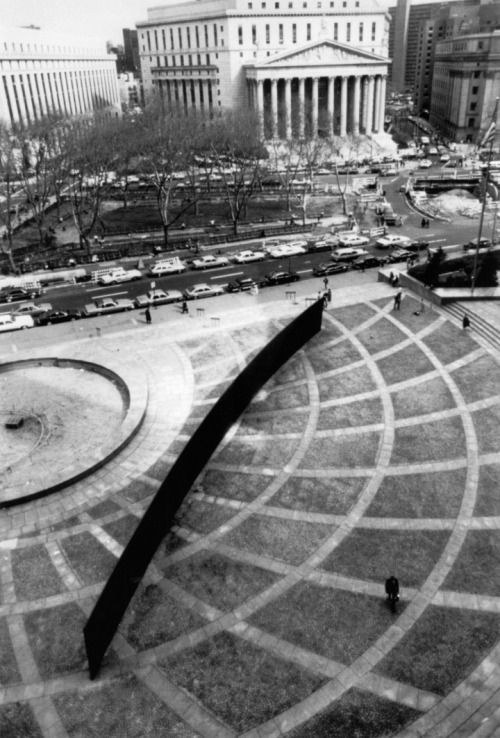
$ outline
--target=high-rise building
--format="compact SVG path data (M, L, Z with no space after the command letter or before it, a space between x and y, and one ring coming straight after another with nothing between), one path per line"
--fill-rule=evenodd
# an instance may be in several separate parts
M169 106L206 109L231 108L248 105L258 112L264 135L289 138L320 130L324 135L371 134L383 131L387 69L388 15L375 0L208 0L148 9L148 19L137 24L143 84L146 96L156 90Z
M133 72L135 76L140 76L140 62L138 40L138 33L136 29L131 29L125 28L121 30L123 34L124 60L124 71L129 72Z
M0 120L10 125L31 123L52 113L68 116L84 115L95 112L120 114L120 102L117 82L116 59L103 50L69 38L47 33L34 27L26 28L0 28Z

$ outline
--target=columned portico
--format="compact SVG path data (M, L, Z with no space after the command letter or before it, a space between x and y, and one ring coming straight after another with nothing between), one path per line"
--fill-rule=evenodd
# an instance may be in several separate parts
M387 66L387 59L375 55L348 49L331 41L321 41L291 52L283 53L259 65L251 64L246 67L246 77L250 88L248 98L258 114L261 132L266 138L317 136L319 131L324 135L357 136L362 131L367 135L383 130Z

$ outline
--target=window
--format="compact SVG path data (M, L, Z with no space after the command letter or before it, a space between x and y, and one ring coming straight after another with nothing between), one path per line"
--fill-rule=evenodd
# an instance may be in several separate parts
M292 24L292 41L293 43L297 43L297 26L294 22L294 24Z
M372 22L371 33L371 40L374 41L376 40L376 22Z
M349 21L346 25L346 41L349 42L351 41L351 24Z
M468 127L472 128L473 126L474 128L475 120L474 118L473 118L469 118L468 121Z
M250 2L248 4L248 9L252 9L253 8L253 4L254 3Z
M238 26L238 41L239 45L243 45L243 30L242 26Z
M173 30L174 29L170 28L170 43L171 49L174 49L174 37Z
M288 8L290 9L293 8L293 2L289 2L288 4Z
M218 44L217 27L217 25L216 24L213 24L214 43L214 44L217 48Z
M257 44L257 30L256 25L252 25L252 44L255 45Z
M197 54L197 65L200 66L201 66L201 55L199 54Z
M306 40L309 41L311 40L311 24L309 23L307 23L306 30Z
M162 29L162 37L163 49L166 50L166 38L165 29Z
M266 24L265 28L266 40L266 44L269 44L270 42L270 25L268 24Z
M179 50L183 48L182 41L182 30L179 26L178 31Z
M334 7L334 3L333 0L331 0L330 3L330 7L332 8Z
M338 22L334 22L333 27L333 36L334 40L338 40Z
M208 27L209 26L205 25L204 26L205 45L207 48L209 45L208 31Z
M346 8L347 6L347 2L344 1L343 3L343 7Z
M481 72L479 71L474 71L473 76L476 79L480 77L481 76Z
M210 55L208 54L206 54L206 65L209 66L210 66Z
M184 65L184 56L182 55L180 55L180 66L183 67Z
M279 24L279 43L280 45L283 44L284 31L283 30L283 24Z
M322 7L322 3L321 0L317 0L317 8L321 8Z
M279 9L280 5L279 2L275 2L275 6L274 4L275 9Z
M363 22L360 22L359 25L359 41L361 42L363 41L363 37L364 29Z
M303 8L307 8L307 2L303 2Z
M186 28L187 40L187 48L190 49L191 47L191 39L190 28L188 27Z
M264 9L266 8L266 2L262 2L261 4L261 8Z
M475 111L477 107L477 103L475 102L471 102L470 105L470 110L471 112Z
M147 31L147 45L148 51L151 51L151 44L150 33L151 32Z
M478 86L474 86L473 88L472 86L472 93L473 95L477 95L478 93L479 88Z
M195 31L196 47L199 48L200 48L199 31L199 30L198 26L195 26Z
M155 43L155 48L157 51L159 47L158 44L158 34L157 30L154 31Z

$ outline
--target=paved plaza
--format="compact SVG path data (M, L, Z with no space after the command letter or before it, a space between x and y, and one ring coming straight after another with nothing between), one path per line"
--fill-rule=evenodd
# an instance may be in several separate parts
M486 737L500 735L500 356L443 312L406 295L398 312L393 309L393 290L370 274L336 279L332 303L324 313L322 331L274 376L227 435L191 491L131 603L96 680L89 680L81 630L106 580L158 486L199 422L248 360L317 295L318 281L301 282L293 294L278 289L190 304L191 316L182 316L177 305L154 309L152 326L138 312L0 337L2 361L39 357L69 357L118 368L148 388L147 411L139 432L112 460L86 478L41 500L0 510L0 732L1 738L278 738ZM384 579L394 573L403 593L395 615L384 599ZM100 425L107 423L101 407Z

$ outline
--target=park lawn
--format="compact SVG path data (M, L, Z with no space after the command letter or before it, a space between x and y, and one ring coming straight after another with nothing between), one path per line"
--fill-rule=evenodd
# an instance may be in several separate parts
M336 307L334 314L335 320L341 322L348 330L355 330L366 321L374 317L376 313L375 309L370 305L363 303L357 303L352 305Z
M299 465L301 469L327 469L337 467L345 468L366 467L375 466L380 446L381 433L369 431L364 433L360 432L343 436L314 438L310 442L307 450Z
M399 350L395 349L391 354L378 360L377 363L387 385L393 384L434 371L434 367L425 354L418 346L413 344Z
M500 596L500 569L498 565L500 550L500 530L476 530L468 532L452 568L443 584L443 589L495 596Z
M466 402L472 402L483 399L498 396L500 393L500 365L492 356L488 355L479 358L458 368L450 373L451 378L455 381Z
M476 503L474 513L477 516L500 515L500 497L497 492L500 487L500 465L490 464L492 465L481 465L479 472L479 478Z
M235 438L219 452L214 455L213 459L218 463L230 464L236 466L247 466L251 465L275 468L281 468L290 462L299 443L299 439L282 439L278 438L262 439L256 436L247 436L241 439Z
M383 410L380 398L374 398L335 405L320 408L320 413L317 425L318 430L331 430L348 427L358 427L383 422Z
M273 481L274 477L255 473L250 474L237 471L229 471L214 469L209 467L201 479L196 485L193 491L199 491L217 497L239 500L245 502L250 502L261 494L268 486Z
M263 433L277 435L289 433L302 433L308 421L309 411L309 407L304 408L298 408L291 412L287 410L260 414L247 412L243 415L239 424L236 436L240 435L255 434Z
M84 670L88 667L83 638L83 627L86 621L86 615L78 604L72 602L52 607L45 607L44 609L31 611L24 614L24 622L28 643L41 676L45 679L63 675L65 673ZM112 651L109 657L113 658Z
M307 356L316 374L319 374L343 367L347 367L352 364L363 360L359 351L350 340L347 338L333 344L322 344L312 347L308 344Z
M343 478L322 478L298 476L289 478L269 501L269 505L306 512L322 513L332 515L343 515L347 514L359 497L366 483L366 479L361 477Z
M372 502L366 512L366 517L423 518L453 518L458 514L465 490L466 468L428 473L417 473L401 475L386 475L383 480Z
M60 593L66 589L51 559L45 546L41 544L37 544L16 549L11 552L11 560L12 574L15 585L16 597L18 601L39 599Z
M400 419L439 411L449 409L455 406L455 401L448 387L440 376L411 385L407 384L404 388L391 393L391 398L393 403L395 418Z
M478 444L480 454L493 452L497 454L500 449L500 439L498 433L500 425L500 405L493 405L493 406L475 411L471 413Z
M437 326L435 330L423 337L423 341L443 364L449 364L476 350L479 346L469 334L454 325L447 320L444 324Z
M331 376L319 377L318 384L321 402L350 396L372 391L377 389L375 382L368 367L363 365L358 367L346 370Z
M176 524L201 534L206 534L211 532L228 521L235 515L235 511L229 508L213 503L197 500L192 500L189 495L185 499L176 516Z
M380 316L378 320L367 327L356 333L356 336L367 349L372 354L391 348L408 338L397 326L384 316Z
M394 443L391 458L391 464L406 464L416 462L441 461L448 459L456 459L466 455L465 433L460 416L454 416L440 420L425 422L395 428Z

